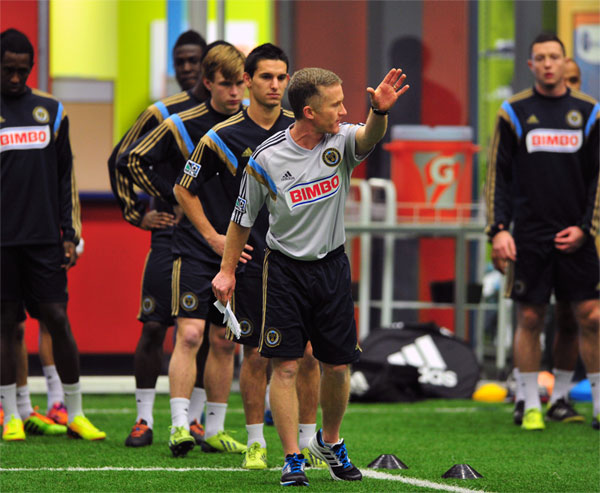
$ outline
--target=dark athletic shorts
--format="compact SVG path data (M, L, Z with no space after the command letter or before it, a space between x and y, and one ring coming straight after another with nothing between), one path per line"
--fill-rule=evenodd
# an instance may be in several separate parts
M187 256L183 257L179 256L173 259L171 287L172 291L172 309L171 313L174 317L193 318L204 320L211 314L208 320L217 319L217 310L212 306L215 300L212 290L211 282L219 270L219 264L212 265Z
M236 283L236 287L234 295L232 299L232 307L240 325L241 333L240 339L237 339L228 329L227 337L240 344L255 347L259 347L261 331L263 307L262 302L262 277L239 274Z
M264 266L263 285L265 312L265 322L262 328L260 351L262 356L293 359L302 358L307 341L311 341L314 355L318 360L328 364L348 364L357 361L361 351L358 345L353 303L351 293L351 279L349 262L342 246L329 253L324 259L313 261L304 261L292 259L279 252L267 249Z
M146 258L143 275L140 308L138 315L138 319L142 322L154 321L166 326L170 326L174 325L174 319L171 313L171 279L173 267L173 257L170 247L156 247L150 249Z
M598 255L593 239L588 236L583 246L573 253L563 253L555 248L553 242L536 243L530 242L516 244L517 252L517 262L509 266L507 277L506 293L516 301L537 304L547 304L553 291L557 300L562 301L581 301L599 298L598 284L600 280Z
M64 255L64 249L62 244L53 244L49 245L33 245L1 247L1 301L26 301L29 307L41 302L46 303L68 302L67 281L66 271L62 266Z

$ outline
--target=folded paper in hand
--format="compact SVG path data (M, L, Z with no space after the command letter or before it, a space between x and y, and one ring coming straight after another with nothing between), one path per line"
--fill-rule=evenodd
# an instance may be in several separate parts
M224 306L218 299L213 305L224 315L223 322L231 331L238 340L241 336L241 330L238 322L232 310L229 301L226 306Z

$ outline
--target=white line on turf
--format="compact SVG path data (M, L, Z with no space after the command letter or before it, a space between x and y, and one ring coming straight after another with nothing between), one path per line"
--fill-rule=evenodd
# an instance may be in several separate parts
M414 486L458 493L483 493L485 490L477 490L442 484L434 482L405 477L398 475L394 475L380 472L360 469L364 476L374 479L397 481Z
M412 407L387 407L385 408L373 409L348 408L345 414L413 414L464 413L474 413L486 410L489 411L490 407L442 407L434 408ZM136 408L91 408L85 410L85 414L123 414L136 413ZM228 408L226 412L234 414L244 414L243 408ZM153 413L160 414L170 414L170 409L155 409ZM495 409L502 412L512 412L514 409L507 407L500 407Z
M236 468L186 467L119 467L107 466L105 467L74 467L54 468L50 467L30 468L0 468L0 472L111 472L254 472L246 469ZM393 481L397 481L417 487L427 488L457 493L488 493L483 490L468 489L450 485L446 485L434 482L373 471L362 469L363 476L373 479ZM269 471L280 471L280 468L270 468Z

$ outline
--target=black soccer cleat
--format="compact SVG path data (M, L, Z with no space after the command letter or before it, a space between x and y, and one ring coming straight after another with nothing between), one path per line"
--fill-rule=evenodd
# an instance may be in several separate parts
M147 422L141 418L133 427L125 442L125 446L132 447L141 447L151 445L153 441L153 433L152 429L147 426Z
M306 461L303 455L294 453L286 455L281 478L280 485L285 486L309 486L309 482L304 472Z
M525 403L524 400L520 400L515 403L515 407L513 413L513 420L515 425L521 426L523 420Z
M563 398L560 398L546 411L546 419L553 421L567 423L580 423L585 421L585 418L577 412L569 402Z
M346 447L343 439L338 443L331 447L325 444L322 438L322 430L320 429L311 439L308 446L309 450L315 455L321 458L328 465L330 474L334 480L347 481L358 481L362 480L362 472L352 464L348 457Z

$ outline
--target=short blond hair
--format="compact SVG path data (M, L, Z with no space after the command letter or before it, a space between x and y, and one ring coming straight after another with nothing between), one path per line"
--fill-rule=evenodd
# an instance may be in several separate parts
M315 96L320 96L319 87L327 87L339 84L342 85L342 79L337 75L331 71L320 68L304 68L294 73L290 81L288 88L288 98L296 119L298 120L304 118L303 109L308 103L309 99Z
M210 49L206 54L202 62L203 76L213 82L217 71L220 71L224 79L231 81L236 80L242 76L244 70L245 56L238 49L231 45L219 45Z

